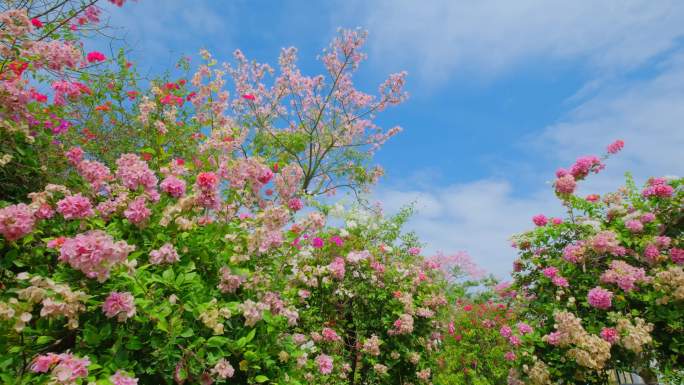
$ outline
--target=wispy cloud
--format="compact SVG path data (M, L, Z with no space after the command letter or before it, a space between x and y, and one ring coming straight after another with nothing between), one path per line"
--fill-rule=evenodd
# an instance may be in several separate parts
M348 12L354 13L372 33L373 57L382 58L383 62L399 62L411 68L417 68L423 79L435 82L446 80L455 73L463 71L485 77L491 77L510 70L519 64L543 60L582 60L592 69L607 72L632 68L671 48L684 33L684 3L675 0L671 1L624 0L602 1L581 0L549 3L532 0L502 1L432 0L421 1L403 0L382 0L373 2L353 1L347 6Z

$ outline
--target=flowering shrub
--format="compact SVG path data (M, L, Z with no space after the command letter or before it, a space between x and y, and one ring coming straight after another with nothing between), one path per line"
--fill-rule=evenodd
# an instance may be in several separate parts
M609 369L638 372L649 382L655 382L654 372L666 374L678 371L684 363L681 314L684 297L681 251L684 244L682 214L684 192L682 179L650 178L643 189L637 188L630 178L618 192L600 196L593 194L584 199L573 195L575 184L592 172L598 172L604 167L602 159L592 156L580 158L568 171L562 169L557 173L556 192L568 211L568 217L553 223L534 218L537 229L513 237L520 256L514 265L515 288L525 306L520 316L534 327L534 331L521 337L521 342L516 350L517 370L512 371L509 383L516 383L525 377L531 384L564 383L606 383ZM624 144L619 141L608 147L608 153L615 154Z

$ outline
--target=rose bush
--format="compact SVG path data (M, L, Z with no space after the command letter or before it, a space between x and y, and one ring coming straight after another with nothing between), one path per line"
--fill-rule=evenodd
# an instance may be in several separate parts
M517 369L511 373L510 383L519 383L518 376L534 384L565 383L606 383L611 370L639 372L648 383L656 383L656 374L671 375L681 370L683 362L682 315L684 274L682 253L684 242L683 199L682 178L650 178L643 188L638 188L630 178L620 191L599 196L594 193L582 199L574 194L576 184L592 172L597 173L604 167L603 159L591 156L581 158L568 170L562 169L557 172L555 190L568 212L567 218L550 218L540 215L533 217L536 229L513 237L520 256L514 265L515 288L524 307L519 317L533 326L533 332L523 335L516 356ZM618 152L624 145L619 141L608 147L609 155Z

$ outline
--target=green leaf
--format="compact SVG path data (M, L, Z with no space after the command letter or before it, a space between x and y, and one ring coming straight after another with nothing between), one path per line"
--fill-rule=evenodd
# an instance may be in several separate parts
M227 337L217 336L213 336L207 340L206 345L210 347L213 347L218 348L227 346L231 341Z
M257 375L254 380L259 383L262 383L267 381L270 379L267 376L263 375Z

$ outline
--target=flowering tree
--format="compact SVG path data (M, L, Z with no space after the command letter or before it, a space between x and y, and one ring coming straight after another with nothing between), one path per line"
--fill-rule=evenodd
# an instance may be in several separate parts
M575 184L592 172L599 172L604 166L599 157L582 157L569 170L559 169L555 186L556 193L568 210L568 218L547 218L543 215L534 216L535 230L513 237L520 256L514 265L515 286L521 298L527 298L522 316L534 328L522 337L516 361L520 368L509 381L518 384L517 375L524 376L533 384L562 383L605 383L610 370L637 371L649 383L657 382L655 373L670 374L680 369L684 362L681 311L684 298L683 203L682 179L650 178L643 189L638 189L630 178L618 192L600 196L593 194L583 199L574 195ZM608 153L615 153L623 147L619 140L608 148Z

